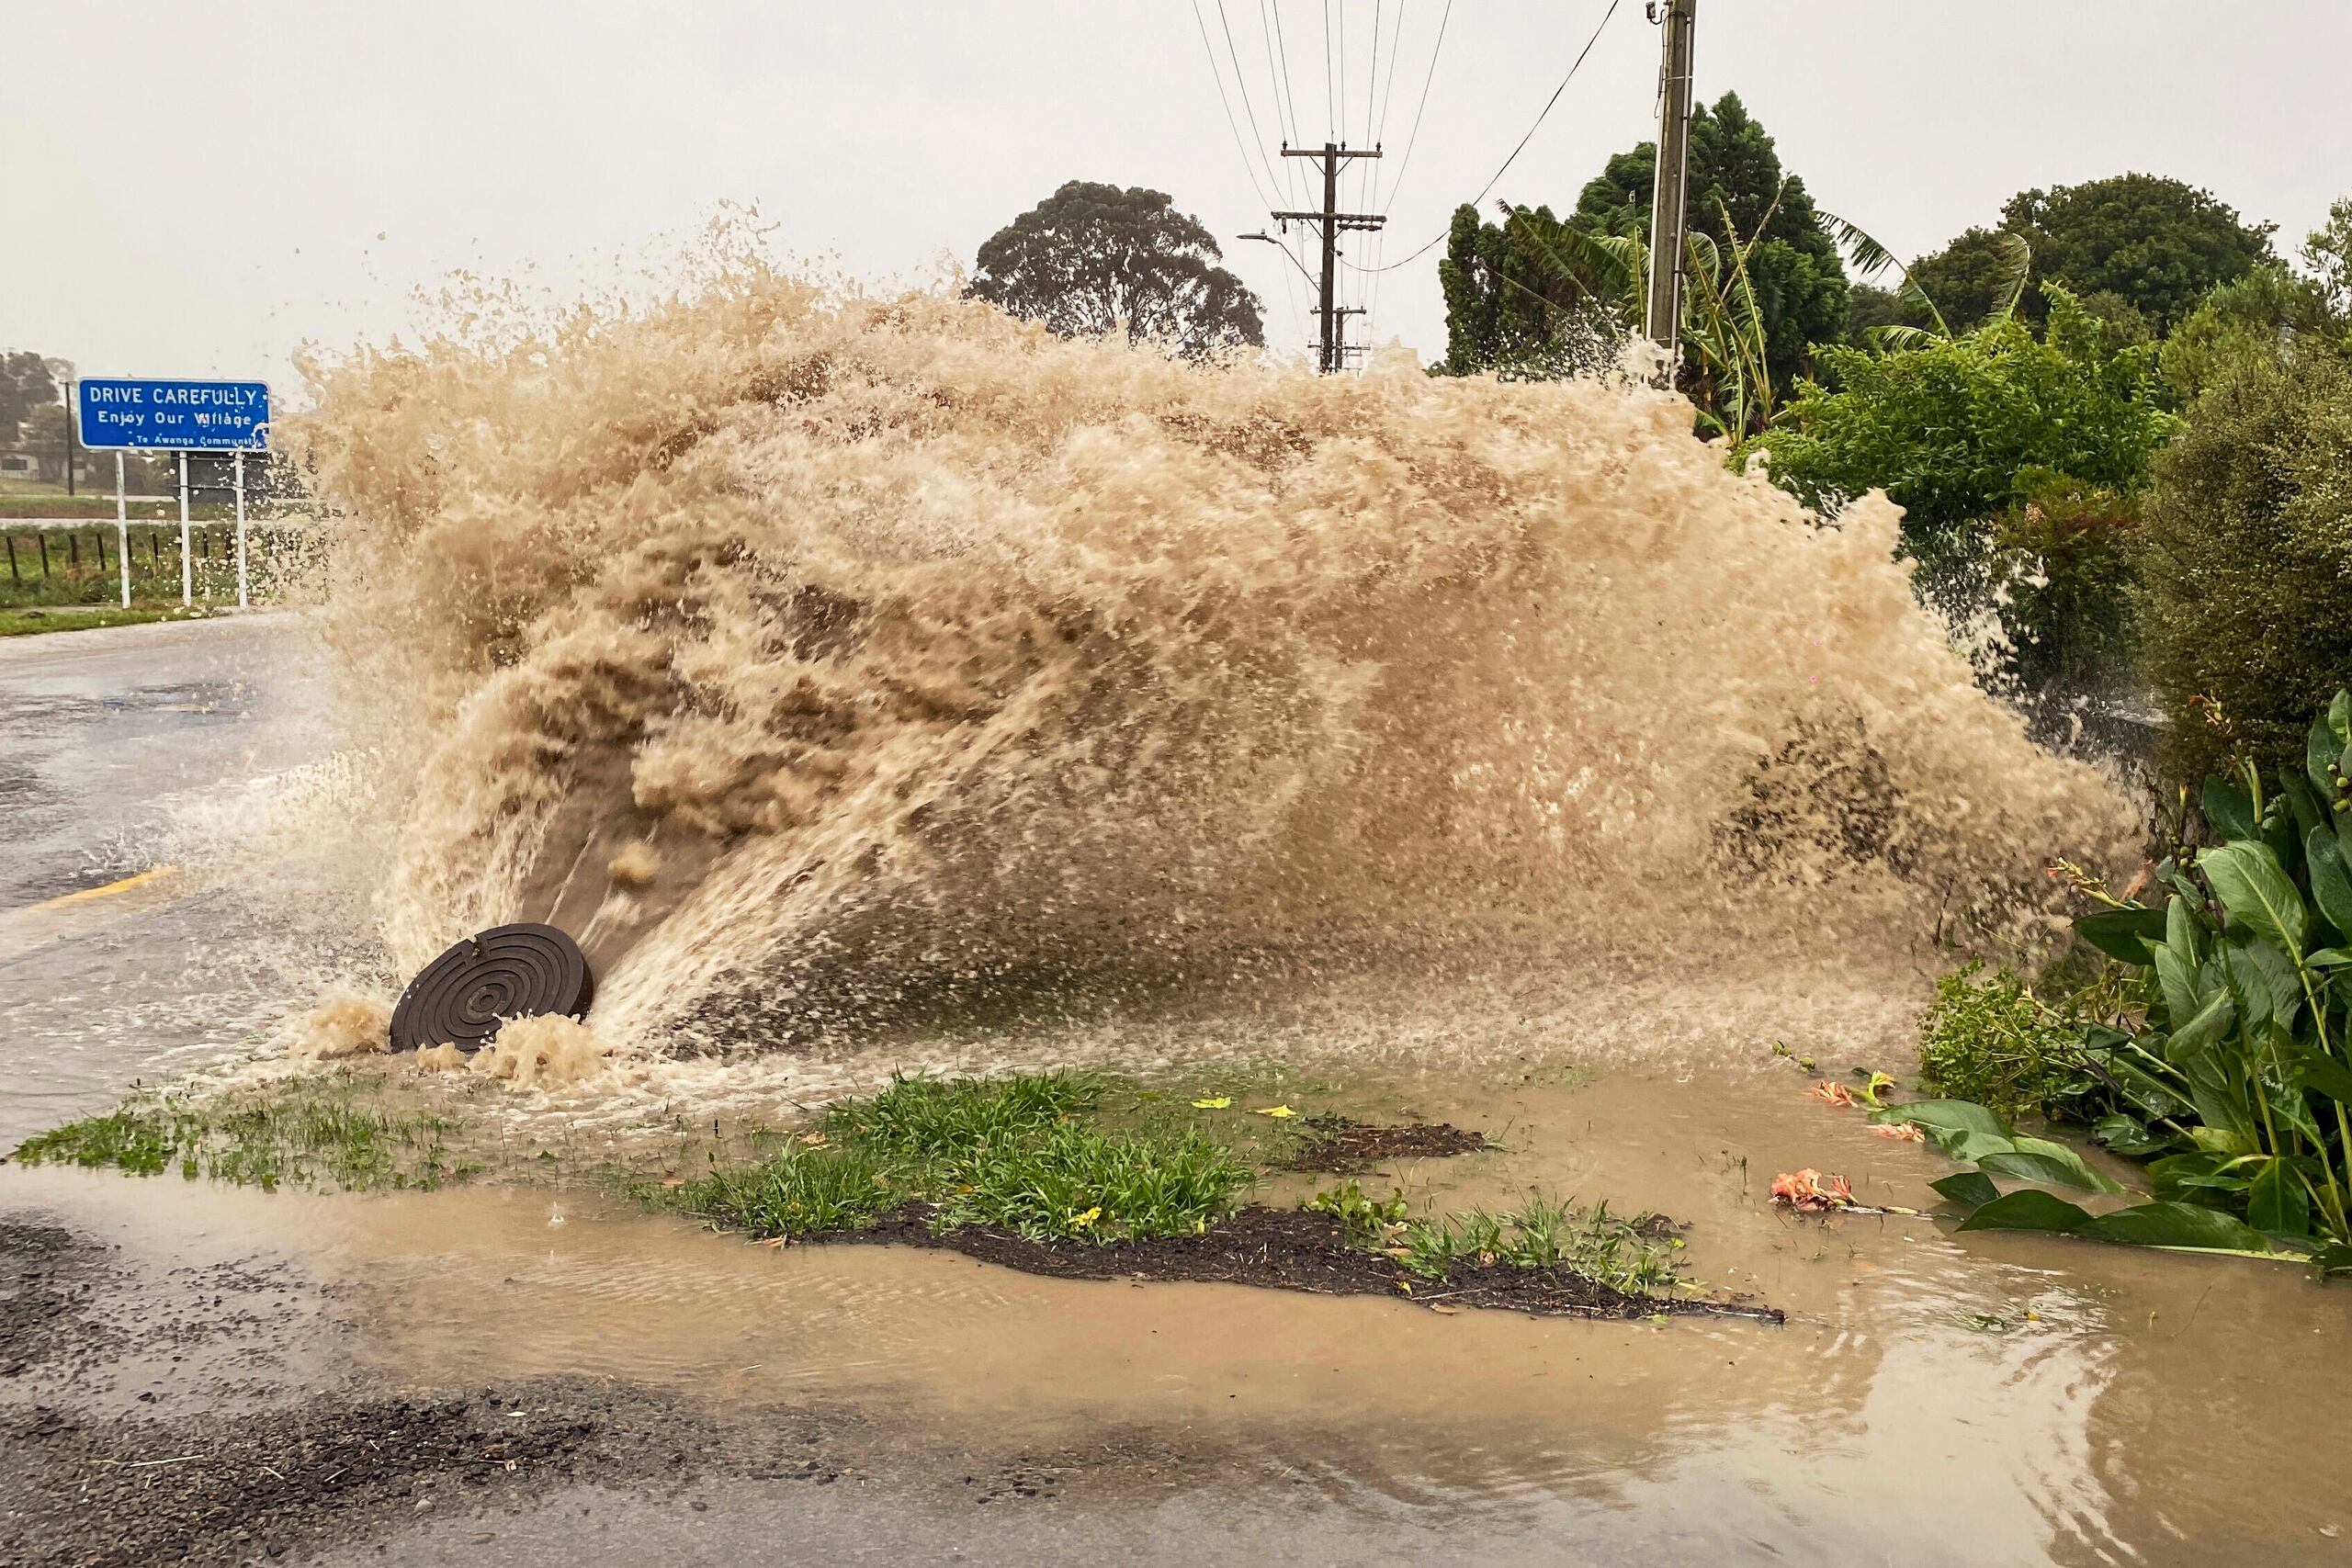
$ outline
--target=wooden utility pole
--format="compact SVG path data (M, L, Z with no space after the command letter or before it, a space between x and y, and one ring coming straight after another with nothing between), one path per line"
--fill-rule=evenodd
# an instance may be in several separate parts
M1317 224L1320 230L1321 255L1318 311L1320 327L1319 369L1327 374L1341 369L1347 349L1343 342L1343 318L1362 311L1337 306L1335 291L1339 233L1348 231L1376 231L1385 225L1385 215L1339 212L1338 209L1339 169L1346 160L1382 157L1381 150L1351 150L1341 144L1328 142L1319 150L1283 148L1283 156L1318 159L1322 169L1324 190L1322 209L1315 211L1274 211L1270 215L1285 228L1293 221Z
M1650 275L1644 334L1666 348L1668 385L1679 362L1679 334L1687 207L1688 138L1691 108L1695 0L1653 0L1648 9L1652 21L1662 22L1662 60L1658 96L1659 126L1653 199Z

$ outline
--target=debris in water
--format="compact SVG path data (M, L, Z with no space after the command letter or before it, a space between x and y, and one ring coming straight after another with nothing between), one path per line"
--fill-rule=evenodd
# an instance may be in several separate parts
M1856 1096L1845 1084L1833 1081L1824 1081L1814 1086L1809 1091L1810 1097L1833 1106L1849 1108L1856 1104Z
M1800 1212L1819 1213L1851 1209L1857 1205L1847 1179L1842 1176L1824 1173L1812 1168L1776 1176L1770 1192L1773 1202Z
M1801 1213L1835 1213L1871 1215L1918 1216L1919 1210L1897 1206L1864 1204L1856 1200L1845 1177L1808 1168L1775 1177L1770 1196L1774 1204Z
M1873 1134L1881 1137L1919 1143L1925 1142L1925 1132L1915 1123L1904 1122L1900 1122L1876 1124L1871 1129Z

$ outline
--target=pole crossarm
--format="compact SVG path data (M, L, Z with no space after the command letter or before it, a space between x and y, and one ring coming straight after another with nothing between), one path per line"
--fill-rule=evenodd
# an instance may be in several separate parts
M1323 174L1323 205L1318 210L1274 210L1269 215L1286 230L1291 222L1312 223L1319 230L1321 255L1317 310L1319 324L1318 369L1327 374L1340 369L1349 350L1340 338L1346 316L1364 314L1361 309L1339 307L1335 296L1339 234L1351 231L1375 231L1385 227L1386 215L1340 211L1337 205L1340 170L1348 160L1382 157L1381 149L1353 149L1329 141L1318 149L1283 147L1282 156L1317 159Z

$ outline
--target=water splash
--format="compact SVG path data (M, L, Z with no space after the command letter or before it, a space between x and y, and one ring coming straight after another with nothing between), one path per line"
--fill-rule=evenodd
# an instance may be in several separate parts
M1117 343L1067 343L940 291L878 299L808 284L740 259L652 308L585 308L533 329L511 321L310 367L315 405L289 434L342 524L326 567L350 710L393 768L375 786L398 829L377 913L399 969L482 925L540 919L578 932L599 969L598 1035L654 1057L837 1039L962 987L1025 983L1216 1010L1222 997L1280 990L1327 1039L1433 1007L1640 1032L1661 1015L1595 1020L1583 999L1702 990L1695 1016L1777 975L1782 1010L1851 1010L1933 929L1963 914L2028 939L2048 923L2031 886L2038 856L2120 857L2132 825L2121 796L2092 771L2038 752L2013 715L1986 699L1892 558L1898 513L1871 496L1826 525L1690 436L1687 404L1630 379L1532 384L1430 378L1395 356L1353 378L1249 361L1203 368Z

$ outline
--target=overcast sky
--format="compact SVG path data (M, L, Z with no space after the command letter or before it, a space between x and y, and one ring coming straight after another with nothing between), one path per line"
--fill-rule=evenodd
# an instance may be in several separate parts
M1442 231L1451 209L1486 186L1609 9L1609 0L1456 0L1430 71L1442 0L1332 0L1346 54L1326 51L1324 0L1118 0L1081 3L569 4L198 5L0 0L0 345L71 356L86 374L266 376L285 384L294 344L385 337L413 319L410 295L459 267L576 285L684 241L725 203L757 204L787 250L871 278L929 277L1069 177L1159 187L1224 237L1263 227L1267 159L1289 125L1316 143L1334 126L1325 82L1344 76L1344 137L1386 142L1374 194L1392 219L1381 246L1357 236L1356 260L1396 262ZM1911 255L1994 215L2014 190L2144 169L2205 186L2294 246L2352 183L2343 122L2352 0L1701 0L1696 54L1701 96L1737 90L1821 203ZM1556 107L1490 197L1566 206L1608 155L1652 134L1658 38L1639 0L1623 0ZM1439 355L1444 333L1433 253L1381 276L1370 334ZM1270 343L1287 351L1306 343L1305 289L1274 247L1234 242L1227 260L1265 299ZM1269 12L1279 16L1291 89L1280 94L1266 46ZM1250 154L1238 148L1210 67L1215 54ZM1409 161L1403 156L1425 79L1428 104Z

